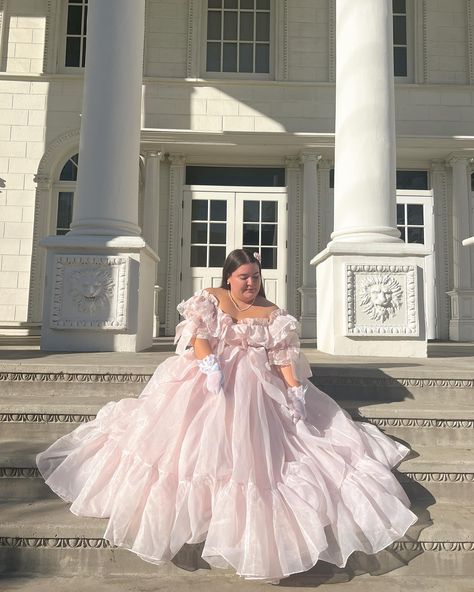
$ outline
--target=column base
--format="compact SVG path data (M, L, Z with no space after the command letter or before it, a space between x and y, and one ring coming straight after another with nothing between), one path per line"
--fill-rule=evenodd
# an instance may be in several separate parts
M449 339L453 341L462 342L467 342L474 341L474 290L464 290L460 289L447 292L451 300L451 317L449 325Z
M146 244L141 237L121 236L108 239L107 237L66 235L59 237L49 237L41 243L47 250L45 291L41 340L41 349L45 351L124 351L137 352L151 347L153 338L154 296L157 256Z
M314 287L303 286L297 289L301 296L301 311L302 313L299 320L300 324L300 336L303 338L316 338L316 288Z
M398 357L427 357L427 349L423 287L424 258L428 253L423 245L341 243L331 242L326 249L315 257L311 263L317 267L317 346L320 351L335 355L344 355Z

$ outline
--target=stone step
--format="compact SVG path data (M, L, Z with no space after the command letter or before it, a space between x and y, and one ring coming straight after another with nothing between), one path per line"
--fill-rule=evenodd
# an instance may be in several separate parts
M89 397L93 393L97 397L102 396L107 400L123 396L136 396L143 388L158 364L169 356L170 352L156 352L125 357L119 353L111 354L100 352L88 358L89 364L84 363L85 354L78 354L78 364L70 364L71 356L52 355L39 362L35 358L23 363L0 362L0 392L2 396L38 396L68 394L77 398ZM431 364L427 366L387 364L383 369L375 365L318 363L312 365L314 384L336 399L390 401L402 401L408 399L424 400L429 397L439 400L461 403L474 400L474 371L466 369L466 362L460 369L441 367ZM123 358L123 365L117 364L117 360ZM69 362L60 362L65 357Z
M173 573L164 573L162 569L157 570L157 575L145 577L99 577L95 576L51 577L6 577L0 580L2 592L61 592L73 590L80 592L151 592L207 592L265 592L269 587L257 582L247 581L220 573L220 570L202 570L190 572L176 568ZM457 576L396 576L397 571L375 577L370 575L360 575L351 580L336 576L328 580L323 576L317 577L315 569L309 573L296 575L281 581L276 591L294 591L295 587L303 587L309 591L324 592L473 592L472 578Z
M0 569L5 573L63 575L135 575L139 577L172 569L170 566L157 567L142 561L131 553L121 549L111 548L102 537L107 519L80 518L73 515L62 500L52 499L30 503L8 502L0 504L2 523L0 530ZM438 503L429 507L421 505L414 508L419 517L418 523L411 528L405 537L378 554L376 558L353 557L345 570L335 570L352 574L355 569L368 572L376 569L379 574L397 568L397 576L435 576L460 575L474 577L474 507ZM176 560L190 567L199 565L198 546L186 547Z
M467 400L461 401L447 401L442 405L435 396L427 396L425 400L415 399L385 403L370 401L343 400L339 402L354 418L372 423L388 434L413 446L474 446L474 404ZM14 397L0 395L0 425L3 439L20 433L25 440L31 438L43 438L45 442L51 442L72 430L78 424L93 419L98 411L105 403L104 397L94 393L88 397L77 397L68 393L54 395L50 393L36 396L18 395ZM123 397L118 393L114 392L115 401Z
M467 503L471 500L474 481L474 452L471 448L433 447L419 447L397 467L396 474L414 503L420 499L457 504ZM9 439L0 439L0 500L33 501L37 499L46 499L56 497L44 483L36 468L35 459L37 453L47 448L50 442L40 439L19 440L13 436Z

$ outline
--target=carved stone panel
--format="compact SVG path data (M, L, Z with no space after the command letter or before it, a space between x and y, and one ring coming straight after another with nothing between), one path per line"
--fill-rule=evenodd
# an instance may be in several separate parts
M120 256L86 255L56 255L54 265L54 295L51 307L50 327L54 329L98 329L121 330L127 329L127 295L128 273L128 259Z
M359 265L346 265L346 334L352 336L378 335L383 336L419 336L419 329L417 302L417 289L416 266L412 265Z

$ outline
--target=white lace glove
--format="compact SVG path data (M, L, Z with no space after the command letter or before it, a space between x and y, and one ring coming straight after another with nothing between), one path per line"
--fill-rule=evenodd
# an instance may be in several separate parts
M307 386L303 385L295 386L287 388L287 393L290 401L289 405L293 420L295 424L301 419L306 419L305 398L305 394L307 390Z
M209 354L209 355L198 361L198 366L201 372L207 375L206 382L206 387L211 393L218 394L223 386L223 376L216 354Z

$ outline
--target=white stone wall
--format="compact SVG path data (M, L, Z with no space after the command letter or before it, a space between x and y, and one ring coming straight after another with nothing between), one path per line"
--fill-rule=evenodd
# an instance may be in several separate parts
M145 64L145 76L156 77L173 77L184 78L186 74L186 61L188 0L169 0L165 1L157 0L147 0L145 55L146 59Z
M0 80L0 137L0 178L3 179L0 197L0 321L26 321L33 229L33 223L36 185L33 180L40 159L44 151L46 95L37 93L38 89L35 82Z
M5 55L2 56L3 70L12 73L41 73L43 69L43 63L46 16L46 0L18 0L8 3L4 15L3 28L8 37L4 42Z
M429 0L426 27L427 31L428 55L429 82L449 84L465 84L469 81L467 50L466 28L467 5L466 0Z
M329 78L329 2L325 0L291 0L288 4L288 26L289 80L296 81L319 82L326 82Z

